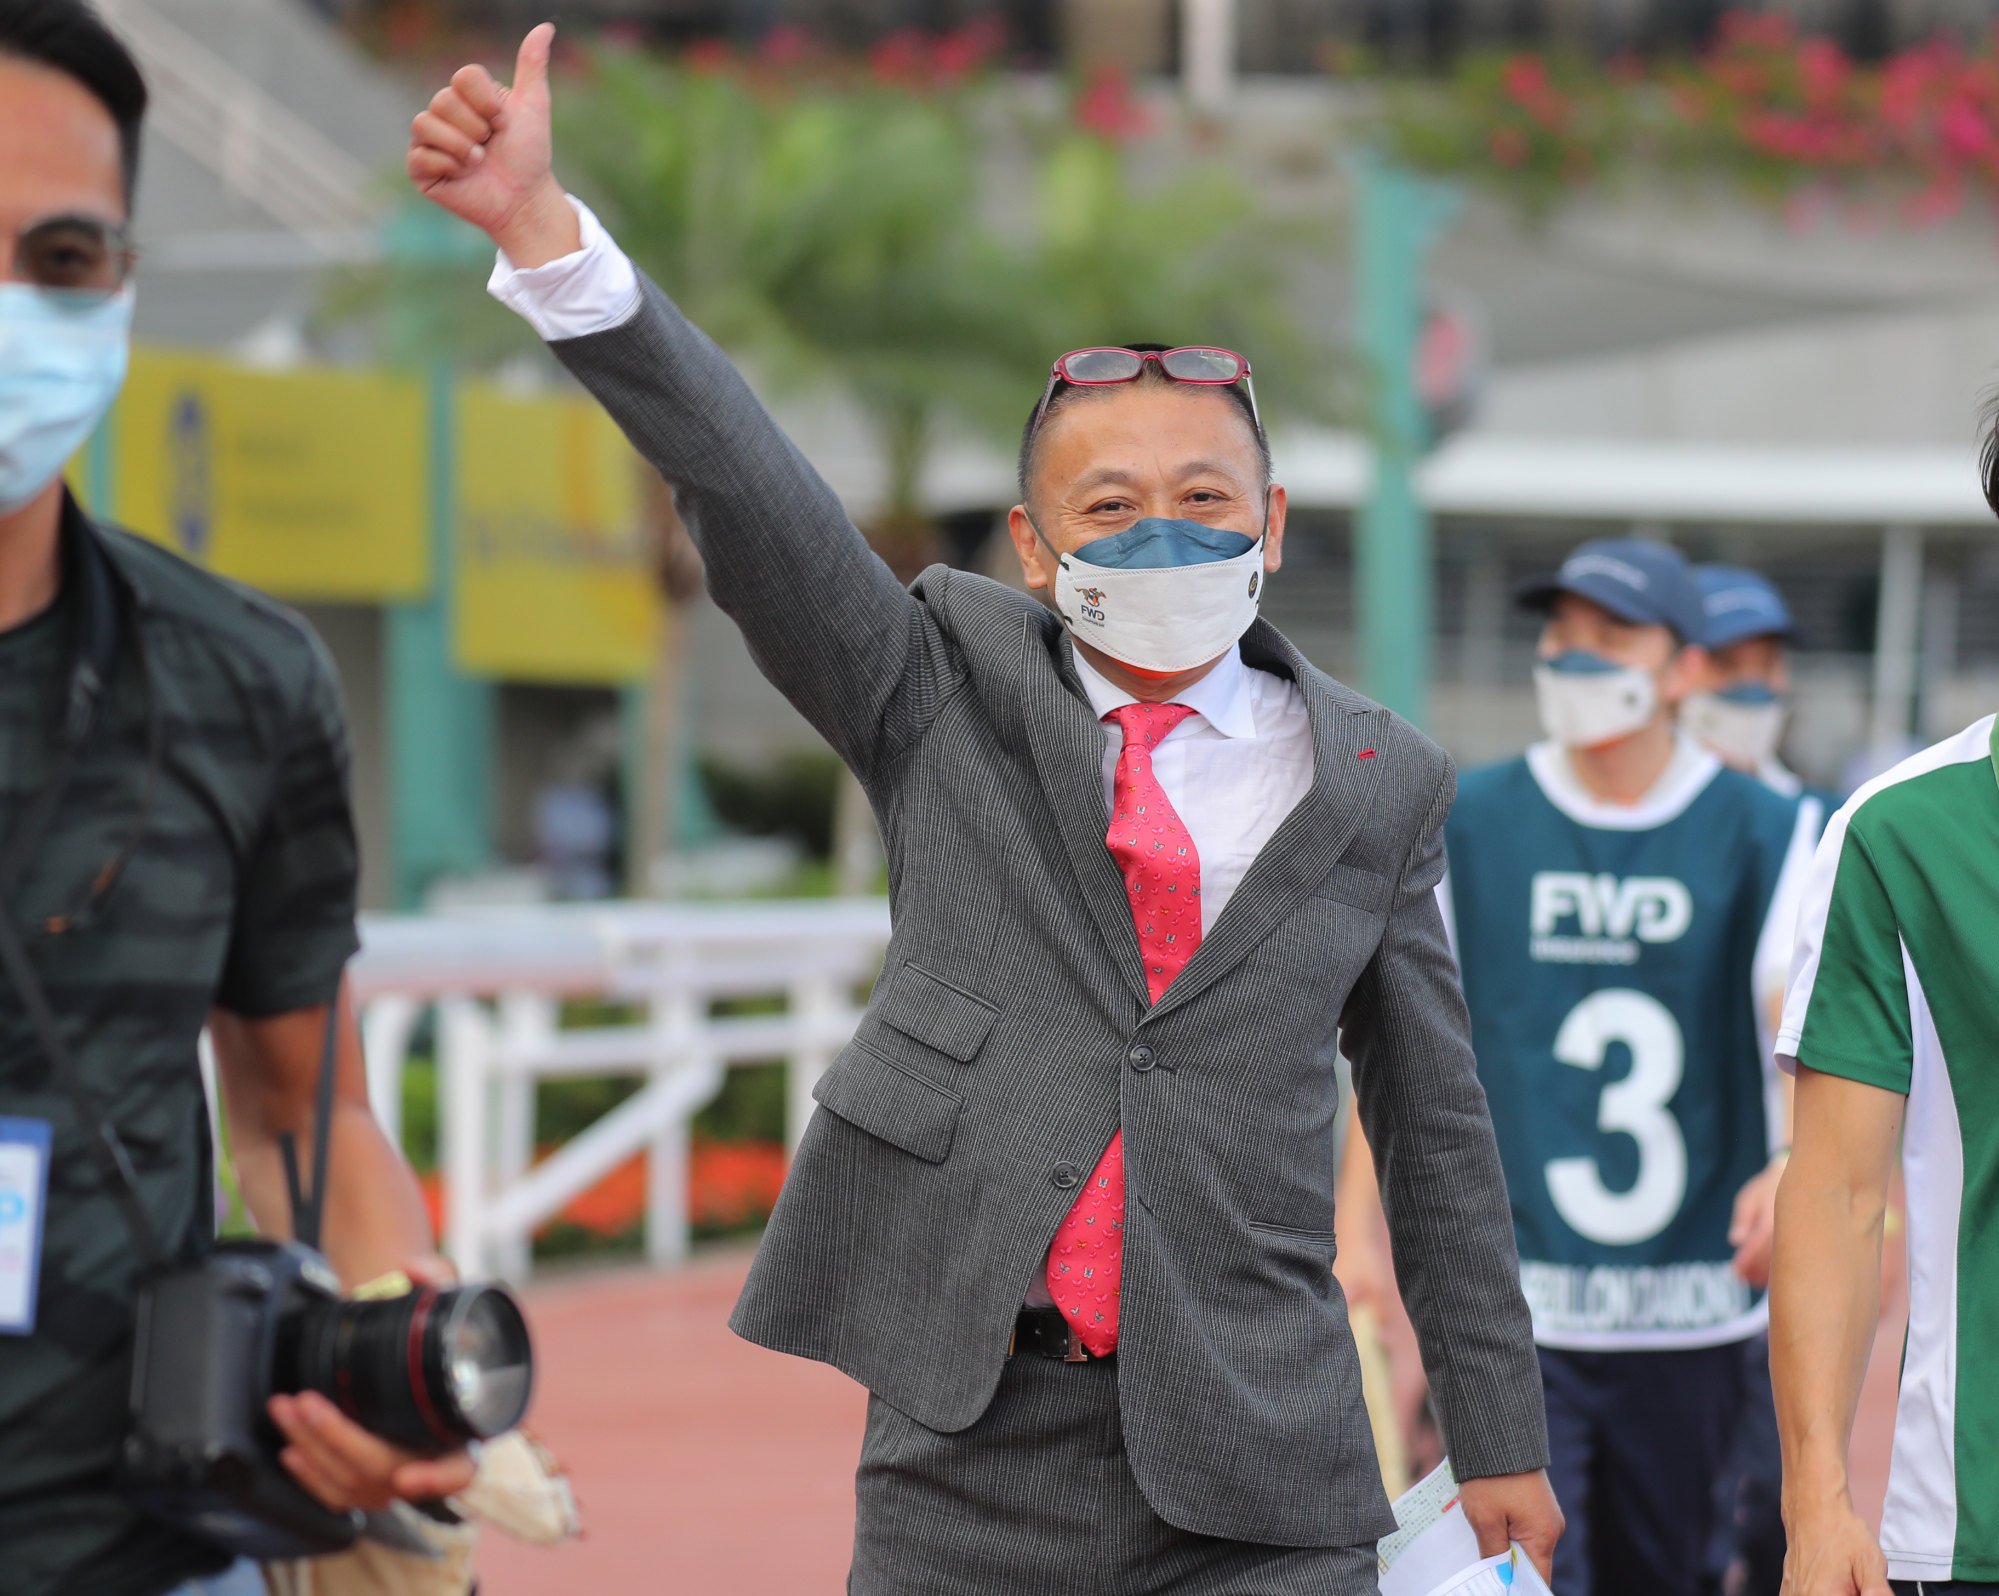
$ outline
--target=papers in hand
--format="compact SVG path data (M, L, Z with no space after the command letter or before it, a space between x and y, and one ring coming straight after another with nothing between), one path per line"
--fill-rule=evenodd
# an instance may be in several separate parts
M1380 1596L1548 1596L1548 1588L1519 1547L1489 1558L1480 1555L1475 1533L1461 1510L1457 1483L1447 1460L1394 1503L1398 1529L1379 1543L1377 1550Z

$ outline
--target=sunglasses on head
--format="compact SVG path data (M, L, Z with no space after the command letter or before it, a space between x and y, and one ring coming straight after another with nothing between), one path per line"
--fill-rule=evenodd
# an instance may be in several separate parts
M119 293L130 280L137 256L127 229L120 224L85 215L60 215L31 223L14 235L9 279L67 298L82 306L95 305Z
M1118 385L1139 380L1148 362L1155 362L1170 380L1200 386L1243 386L1254 425L1261 431L1248 360L1236 352L1211 346L1185 346L1162 351L1137 351L1116 347L1096 347L1070 351L1052 363L1049 380L1035 412L1029 432L1037 432L1059 383L1083 387Z

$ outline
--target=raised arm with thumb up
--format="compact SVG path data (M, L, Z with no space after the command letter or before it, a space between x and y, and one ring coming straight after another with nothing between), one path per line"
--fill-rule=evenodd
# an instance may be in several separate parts
M463 66L414 120L406 168L416 187L439 206L486 232L516 266L527 269L580 248L579 224L552 172L551 107L549 64L555 26L545 22L532 30L520 45L512 87L502 85L481 65Z

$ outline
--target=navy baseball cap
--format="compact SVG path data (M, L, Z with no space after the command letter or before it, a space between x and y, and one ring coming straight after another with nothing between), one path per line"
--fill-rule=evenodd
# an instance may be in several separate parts
M1705 642L1709 648L1722 648L1751 638L1772 637L1788 643L1797 642L1798 629L1780 593L1768 579L1750 570L1707 564L1696 569L1696 578L1702 594L1706 627Z
M1573 594L1596 603L1621 619L1639 625L1662 624L1670 628L1683 644L1702 644L1707 632L1701 593L1692 566L1677 550L1646 538L1593 540L1574 549L1557 573L1528 580L1515 589L1515 600L1524 608L1546 612L1561 593Z

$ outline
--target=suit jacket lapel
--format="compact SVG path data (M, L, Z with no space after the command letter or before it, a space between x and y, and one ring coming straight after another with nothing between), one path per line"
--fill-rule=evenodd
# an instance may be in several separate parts
M1324 678L1269 624L1260 620L1242 640L1245 663L1291 677L1304 695L1312 731L1314 769L1311 787L1260 851L1203 943L1153 1011L1155 1017L1187 1002L1233 968L1277 928L1326 877L1359 832L1371 803L1379 760L1359 758L1362 751L1379 745L1387 712L1375 706L1354 707L1340 701ZM1109 857L1099 837L1098 849Z
M1023 718L1028 742L1057 832L1072 859L1077 887L1119 971L1142 1006L1150 1002L1124 878L1104 841L1109 820L1103 804L1102 761L1107 739L1069 662L1067 647L1056 644L1052 659L1043 633L1030 613L1022 622Z

